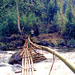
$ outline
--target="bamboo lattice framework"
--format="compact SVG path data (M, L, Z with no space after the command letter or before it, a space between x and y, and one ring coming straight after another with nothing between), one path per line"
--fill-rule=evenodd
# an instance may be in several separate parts
M35 44L32 42L31 41L28 37L30 43L32 43L30 44L34 46L38 49L42 49L40 50L46 51L56 56L68 66L71 71L75 73L75 66L69 62L66 58L62 56L57 52L53 50L48 47Z
M31 49L28 48L29 44L28 46L28 39L27 39L25 44L23 48L21 53L20 54L21 58L22 56L22 71L21 75L33 75L34 69L33 64L33 60L32 56L31 52L32 54Z
M33 57L32 59L33 53L32 54L33 50L36 54L36 51L33 49L32 51L32 47L36 49L40 49L48 52L51 53L56 56L66 64L75 74L75 69L74 65L72 65L69 61L68 62L66 58L62 57L59 53L54 51L48 47L35 44L32 42L31 41L29 37L28 37L24 46L21 53L20 52L20 56L22 56L22 75L33 75L34 74L33 71L34 73L33 62ZM29 47L29 45L30 45L30 46ZM53 66L53 65L52 64L52 66Z

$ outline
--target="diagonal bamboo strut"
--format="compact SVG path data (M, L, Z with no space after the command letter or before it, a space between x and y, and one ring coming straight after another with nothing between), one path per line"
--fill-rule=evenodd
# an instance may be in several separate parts
M62 57L59 53L54 51L48 47L39 45L37 45L32 42L31 41L28 37L29 43L33 46L34 46L38 49L40 49L46 51L55 55L56 56L66 64L75 74L75 66L70 63L66 58Z

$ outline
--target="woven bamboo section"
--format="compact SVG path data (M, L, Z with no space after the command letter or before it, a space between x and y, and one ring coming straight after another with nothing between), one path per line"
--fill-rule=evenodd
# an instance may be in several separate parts
M31 56L27 48L25 50L24 48L24 53L22 59L22 74L20 75L33 75L33 70L34 72L33 65L33 61Z
M27 39L23 49L20 55L21 57L22 55L22 71L21 75L33 75L34 70L33 65L33 61L31 52L28 47L28 39Z
M22 74L21 75L33 75L33 72L34 72L34 68L33 68L33 58L32 57L33 57L34 53L38 53L34 50L34 47L35 49L41 49L41 50L44 50L53 54L53 55L57 56L61 60L75 73L75 67L68 61L63 57L59 53L52 50L49 48L44 46L41 46L41 45L40 46L35 44L33 42L31 42L31 40L28 37L24 46L21 53L20 53L20 56L22 56ZM52 70L52 67L51 67L51 70ZM35 52L33 53L33 52ZM53 66L53 64L52 65ZM30 46L29 45L30 45ZM29 46L29 47L28 46ZM32 47L33 47L33 48ZM35 60L36 60L36 59ZM51 72L51 71L50 71Z

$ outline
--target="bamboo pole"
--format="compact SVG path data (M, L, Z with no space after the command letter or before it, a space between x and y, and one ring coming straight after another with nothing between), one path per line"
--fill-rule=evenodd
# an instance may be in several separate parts
M24 66L24 59L23 57L22 59L22 71L21 75L25 75L23 74L24 72L23 68ZM24 55L22 56L24 57Z
M33 67L33 63L32 56L29 50L28 49L28 43L29 45L28 39L27 39L25 44L23 48L21 53L20 54L21 58L22 56L22 71L21 75L33 75L33 71L34 71Z
M27 55L25 50L25 71L24 69L25 75L27 75Z
M29 66L29 59L28 61L29 56L27 52L28 52L28 42L27 45L26 55L27 61L26 59L27 63L26 65L27 67L27 74L25 75L29 75L28 72L29 68L28 64Z
M33 75L34 70L33 69L33 63L32 56L30 54L31 64L31 75Z
M31 41L28 37L29 42L31 45L36 47L37 49L41 49L50 53L54 54L56 56L66 64L75 74L75 66L70 63L66 58L62 57L59 53L54 51L48 47L44 46L37 45L32 42Z
M54 51L47 47L43 46L41 46L42 49L51 53L55 55L67 65L75 74L75 69L74 65L71 64L66 58L62 57L59 53Z
M28 50L27 49L28 61L28 66L29 70L28 71L28 75L30 75L30 58Z

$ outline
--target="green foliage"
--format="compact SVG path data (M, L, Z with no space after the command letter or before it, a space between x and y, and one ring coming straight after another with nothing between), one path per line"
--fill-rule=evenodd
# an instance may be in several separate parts
M73 39L69 41L68 40L68 45L71 45L69 46L74 45L75 45L75 40Z
M0 46L5 46L5 43L0 42Z
M70 38L75 38L75 23L67 23L66 25L66 29L64 30L66 30L64 34L65 35Z
M66 13L67 23L65 25L66 29L65 27L65 33L64 31L65 38L69 38L67 37L71 38L75 38L75 18L73 14L72 13L72 9L70 4L67 4L66 12L64 13Z
M30 13L29 15L23 14L20 18L20 22L22 27L24 27L24 31L29 33L31 28L33 28L35 27L33 26L38 24L39 26L39 19L40 18L36 17L35 13Z
M69 0L1 0L0 3L0 36L3 36L9 34L14 34L14 33L18 34L17 18L16 2L18 2L19 11L20 23L21 30L24 26L24 31L25 33L29 33L31 28L35 29L33 30L39 29L39 32L42 33L57 32L61 31L60 32L62 36L62 34L65 35L65 37L68 36L72 36L72 38L75 38L75 29L74 31L75 25L75 17L74 12L75 14L75 7L74 9L75 5L74 3L75 1L73 0L72 0L72 4L74 5L71 5Z

